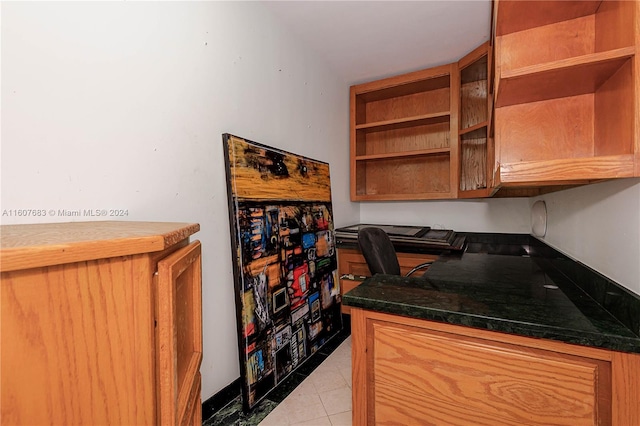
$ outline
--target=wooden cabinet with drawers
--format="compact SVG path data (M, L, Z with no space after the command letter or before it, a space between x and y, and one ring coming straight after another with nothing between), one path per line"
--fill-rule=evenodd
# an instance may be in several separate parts
M128 222L87 222L78 223L1 226L1 362L2 376L1 415L3 424L20 425L49 424L201 424L200 383L199 369L202 357L201 290L201 247L199 241L189 242L189 236L199 230L198 224Z

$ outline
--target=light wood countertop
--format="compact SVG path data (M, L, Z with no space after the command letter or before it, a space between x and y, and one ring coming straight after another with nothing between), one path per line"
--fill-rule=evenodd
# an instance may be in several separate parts
M73 262L159 251L163 250L199 231L201 227L197 224L162 222L141 222L96 221L84 222L56 223L0 226L0 272L61 264Z

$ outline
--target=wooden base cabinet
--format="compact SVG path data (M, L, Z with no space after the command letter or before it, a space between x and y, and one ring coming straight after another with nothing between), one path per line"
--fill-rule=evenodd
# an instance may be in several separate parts
M2 425L77 424L149 425L154 424L201 424L200 383L199 369L202 357L201 298L201 247L199 241L189 242L189 236L199 230L198 224L115 222L81 223L2 226L1 277L1 358L2 380L1 411Z
M354 276L354 279L341 278L340 282L341 296L361 283L363 279L358 277L370 277L371 275L365 260L361 252L355 249L337 249L338 265L339 277L350 274ZM438 255L398 252L397 255L402 275L406 274L414 267L422 263L435 261L438 257ZM350 314L350 307L342 305L342 314ZM421 274L419 270L416 274ZM426 271L426 267L422 272Z
M352 326L353 424L487 425L612 425L627 426L640 424L640 384L640 355L616 352L414 319L353 308L351 312Z

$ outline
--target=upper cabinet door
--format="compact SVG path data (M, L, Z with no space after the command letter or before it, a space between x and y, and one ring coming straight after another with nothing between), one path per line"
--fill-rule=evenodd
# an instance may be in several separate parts
M193 399L199 399L200 376L199 371L202 358L202 308L201 285L201 246L198 240L180 249L158 262L157 299L157 342L159 390L158 391L160 423L164 425L193 424L201 423L200 418L195 411L200 412L200 404L194 404Z

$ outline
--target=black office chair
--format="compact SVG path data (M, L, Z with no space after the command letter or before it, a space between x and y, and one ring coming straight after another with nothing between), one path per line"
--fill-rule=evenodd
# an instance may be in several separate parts
M378 274L401 275L400 267L395 249L391 240L385 231L376 227L365 227L358 230L358 244L368 266L370 271L373 275ZM433 262L425 262L411 269L405 276L408 277L417 271L428 267Z

